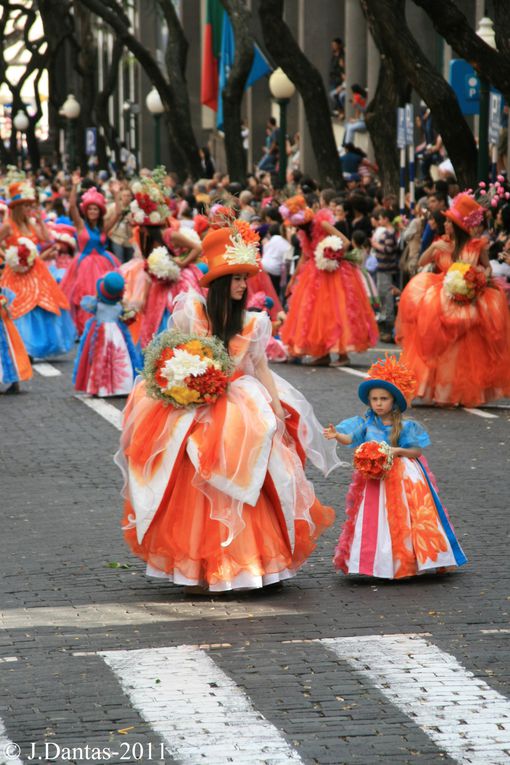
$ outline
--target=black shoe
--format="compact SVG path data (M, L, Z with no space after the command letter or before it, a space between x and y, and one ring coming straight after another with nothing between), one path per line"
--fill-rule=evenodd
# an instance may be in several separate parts
M12 394L16 394L20 393L20 386L18 382L14 382L6 389L5 394L5 395Z

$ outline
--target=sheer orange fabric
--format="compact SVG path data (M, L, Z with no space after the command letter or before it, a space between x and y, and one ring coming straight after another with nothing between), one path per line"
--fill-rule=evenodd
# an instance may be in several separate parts
M59 286L41 260L36 259L32 268L26 273L16 273L6 264L0 284L13 292L15 297L10 307L10 312L13 319L19 318L37 307L41 308L51 313L60 315L61 310L69 310L69 303Z

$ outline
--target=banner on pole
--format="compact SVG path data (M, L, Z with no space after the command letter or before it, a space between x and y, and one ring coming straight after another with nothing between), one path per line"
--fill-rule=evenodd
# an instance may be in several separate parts
M405 109L400 106L397 110L397 147L401 149L405 148L406 144L406 130L405 113Z
M501 128L501 118L502 98L501 94L490 92L489 111L489 143L495 145L499 144L499 139Z
M406 145L410 146L414 146L414 109L413 104L409 103L405 105L405 139Z

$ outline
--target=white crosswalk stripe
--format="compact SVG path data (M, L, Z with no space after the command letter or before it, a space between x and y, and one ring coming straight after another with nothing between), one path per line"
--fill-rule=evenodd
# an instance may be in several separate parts
M20 753L18 745L8 738L3 721L0 718L0 765L23 765L22 761L18 756Z
M62 372L49 363L43 362L33 363L32 367L35 371L42 376L47 377L52 377L61 376Z
M167 751L183 765L196 765L198 761L213 765L226 765L231 762L240 765L299 765L303 761L273 724L267 721L252 705L246 694L215 663L205 651L188 646L143 650L104 652L99 654L117 676L124 690L143 719L150 723L153 729L164 740Z
M89 397L79 394L75 394L75 398L79 400L102 417L117 429L122 431L122 411L113 406L102 399Z
M451 655L442 651L418 635L386 635L325 639L318 641L340 658L348 662L356 671L369 678L378 690L407 715L432 739L441 750L463 765L506 765L510 760L510 701L467 670Z

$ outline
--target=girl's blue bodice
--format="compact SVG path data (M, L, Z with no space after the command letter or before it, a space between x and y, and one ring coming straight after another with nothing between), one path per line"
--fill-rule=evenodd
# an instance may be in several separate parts
M342 421L336 426L336 430L340 433L352 436L351 448L356 448L366 441L373 441L390 443L392 425L383 425L380 419L370 408L363 417L357 416ZM424 448L431 443L428 433L420 424L413 420L404 420L402 429L397 446L404 448Z

